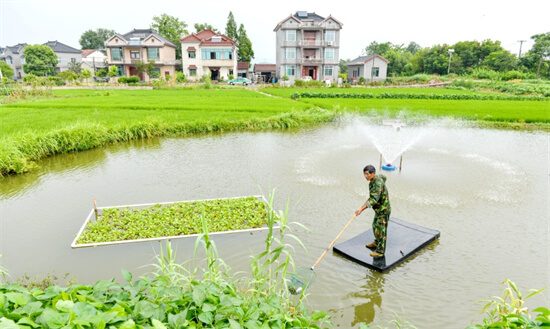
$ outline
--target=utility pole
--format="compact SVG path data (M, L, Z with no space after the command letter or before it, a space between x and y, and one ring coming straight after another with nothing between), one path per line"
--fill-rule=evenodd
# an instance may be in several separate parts
M519 41L516 41L520 43L520 47L518 56L518 60L521 56L521 51L523 42L525 42L528 40L517 40Z

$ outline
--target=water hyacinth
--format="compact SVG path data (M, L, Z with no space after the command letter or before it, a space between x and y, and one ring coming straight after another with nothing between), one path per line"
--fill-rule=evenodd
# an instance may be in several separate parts
M121 209L117 208L104 209L96 221L90 221L78 240L77 244L84 244L156 238L197 234L201 232L201 217L206 218L210 224L209 228L210 232L220 232L259 228L267 224L267 214L264 202L255 197L245 197L243 198L208 200L188 202L178 202L167 205L158 204L151 207L136 209L125 208Z

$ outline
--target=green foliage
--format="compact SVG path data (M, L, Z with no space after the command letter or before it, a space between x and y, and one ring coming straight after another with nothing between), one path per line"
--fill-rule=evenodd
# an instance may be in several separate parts
M196 33L200 32L206 29L212 30L214 32L218 34L222 34L221 33L218 29L214 28L211 24L205 23L195 23L194 26Z
M10 65L3 61L0 61L0 70L2 74L3 77L10 79L14 76L14 71L12 67Z
M225 31L225 35L230 38L234 40L237 40L238 35L237 24L234 17L233 13L230 11L226 25Z
M179 71L177 72L176 73L176 82L179 83L183 83L187 81L186 77L183 72Z
M154 16L152 25L151 23L151 28L160 35L173 43L176 47L176 59L181 59L182 53L181 44L180 39L189 33L187 29L188 25L184 22L179 20L178 18L164 13L159 16Z
M77 243L83 244L165 237L197 234L201 232L202 225L201 218L210 221L209 231L221 232L263 227L267 222L267 215L264 203L253 196L244 198L225 199L185 202L179 202L168 205L155 205L151 207L141 209L117 208L104 209L101 215L97 220L88 223Z
M74 81L78 79L78 75L72 71L68 70L57 73L57 76L62 79L70 82Z
M58 58L55 52L49 47L44 45L37 45L29 45L24 48L23 53L25 57L25 64L23 64L23 69L26 74L33 74L38 76L53 75L56 67L58 63Z
M113 65L109 67L108 72L108 76L111 77L116 77L118 73L118 70L116 66L114 65Z
M96 72L96 76L99 77L106 77L107 75L107 71L104 69L100 69Z
M111 37L117 33L113 30L101 28L99 28L94 31L90 30L85 31L81 36L79 40L80 46L81 44L81 49L96 49L105 50L105 42Z
M238 36L237 40L238 42L238 54L237 54L239 62L246 62L250 63L254 57L254 52L252 48L252 44L250 40L247 35L246 31L243 24L240 24L238 32Z
M502 283L506 286L502 297L495 296L492 300L488 300L486 304L482 309L480 314L485 314L483 321L483 325L477 325L468 327L467 329L482 328L504 328L533 329L545 327L550 327L550 310L543 307L536 308L533 312L537 312L536 318L532 321L529 308L525 306L525 301L547 289L545 288L537 290L533 289L529 290L529 294L524 297L515 283L507 279Z
M204 74L201 79L202 82L204 82L204 88L206 89L210 89L212 88L212 84L211 79L209 74Z
M300 93L296 92L289 96L293 99L304 98L344 98L367 99L419 99L442 100L490 100L531 101L548 101L546 98L537 96L518 96L489 94L438 94L430 93L432 94L409 93L380 93L376 94L370 93L325 93L303 92Z
M87 69L83 69L81 73L81 78L84 79L88 79L92 77L92 73L91 71Z

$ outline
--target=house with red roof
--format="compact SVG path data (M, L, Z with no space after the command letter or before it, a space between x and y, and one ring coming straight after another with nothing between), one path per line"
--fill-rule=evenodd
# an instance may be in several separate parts
M184 37L180 40L182 45L182 66L183 72L189 81L199 81L203 75L208 75L212 81L228 80L230 75L236 76L237 72L237 42L222 34L219 34L209 29L205 29L197 33L194 33Z

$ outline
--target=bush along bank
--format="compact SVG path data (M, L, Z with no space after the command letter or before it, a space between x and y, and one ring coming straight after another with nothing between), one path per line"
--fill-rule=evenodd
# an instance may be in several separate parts
M179 135L229 131L249 131L293 128L318 123L332 121L337 115L333 112L314 108L303 111L293 111L268 118L262 119L253 118L248 120L234 121L225 121L221 120L214 122L199 121L195 122L167 122L155 120L148 120L132 124L127 124L110 127L97 123L78 123L72 126L43 133L28 133L6 137L0 140L0 175L17 174L27 172L36 167L36 161L51 155L88 150L94 148L117 142L161 136Z
M291 99L308 98L337 98L360 99L417 99L440 100L502 100L525 101L549 101L549 98L538 96L497 95L462 94L428 94L406 93L382 93L378 94L362 93L333 93L297 92L290 95Z

